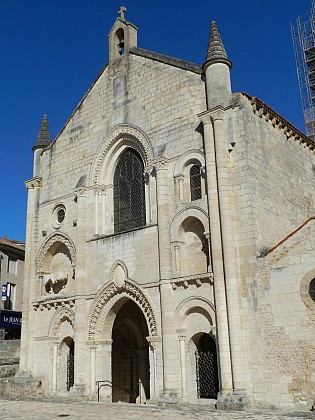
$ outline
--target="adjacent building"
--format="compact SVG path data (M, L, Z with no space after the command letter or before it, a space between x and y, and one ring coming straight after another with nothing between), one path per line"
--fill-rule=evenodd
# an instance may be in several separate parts
M24 268L25 244L22 242L15 240L8 240L5 234L4 237L0 239L0 278L2 290L2 296L0 306L0 339L15 339L20 338L21 330L21 318Z

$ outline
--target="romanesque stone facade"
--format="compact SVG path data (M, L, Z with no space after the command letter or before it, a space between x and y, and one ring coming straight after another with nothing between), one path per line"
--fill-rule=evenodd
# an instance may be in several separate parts
M99 396L104 400L132 402L158 401L162 404L213 400L222 408L266 407L309 409L315 400L315 301L314 204L315 200L314 143L259 99L243 93L231 93L230 62L224 49L216 24L212 23L206 61L203 67L137 47L137 28L126 20L123 7L109 35L109 62L68 120L57 138L51 144L46 116L34 147L34 170L32 179L27 181L28 199L26 257L20 375L38 377L46 394L75 395L95 398L98 381L103 381Z

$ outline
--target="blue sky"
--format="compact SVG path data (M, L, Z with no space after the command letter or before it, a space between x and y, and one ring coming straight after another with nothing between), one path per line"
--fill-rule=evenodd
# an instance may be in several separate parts
M263 2L224 0L167 1L163 0L139 1L93 0L57 0L46 2L35 0L10 0L1 4L0 25L0 50L1 54L0 83L0 139L1 153L0 176L1 181L0 224L0 236L6 233L9 238L24 240L27 196L23 181L32 177L33 146L36 139L43 114L47 113L52 139L56 136L73 110L107 62L108 55L107 36L122 4L127 8L126 19L138 27L138 46L200 64L204 62L211 20L216 20L228 55L233 64L231 76L233 91L244 91L258 97L303 131L304 127L290 27L290 23L310 10L312 0L267 0Z

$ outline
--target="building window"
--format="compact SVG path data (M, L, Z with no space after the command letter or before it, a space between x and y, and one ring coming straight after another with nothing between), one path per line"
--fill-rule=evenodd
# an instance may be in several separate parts
M191 201L194 201L202 198L201 187L201 174L200 167L196 165L193 165L190 170L190 187Z
M65 216L65 210L62 208L60 208L57 212L57 221L60 225L64 220Z
M309 289L308 291L311 298L315 303L315 278L313 278L309 284Z
M17 261L16 259L9 257L8 260L8 267L7 271L9 274L13 274L16 275Z
M66 216L66 209L64 205L62 204L58 204L58 205L54 207L52 214L52 226L56 229L60 228L63 224Z
M4 302L4 309L11 310L16 309L14 308L15 300L15 290L16 285L11 283L7 283L7 289L6 294L7 296L5 301Z
M115 233L121 232L137 228L145 225L145 193L144 170L144 166L141 158L137 152L132 149L127 149L121 156L117 165L114 176L114 229Z

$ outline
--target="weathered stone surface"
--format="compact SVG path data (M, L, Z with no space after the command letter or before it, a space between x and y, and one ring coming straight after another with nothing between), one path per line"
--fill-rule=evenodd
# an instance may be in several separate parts
M231 91L229 67L224 56L208 63L203 81L197 67L137 49L135 25L118 18L110 34L110 57L109 62L52 144L35 155L36 176L26 183L29 193L26 271L25 275L20 372L30 372L31 383L26 375L25 395L75 396L95 400L98 384L101 401L158 402L164 405L195 403L216 399L218 407L227 410L244 410L247 406L309 412L315 401L315 302L310 298L309 285L315 276L314 207L315 199L314 144L283 118L256 98ZM127 178L140 172L142 222L125 231L117 229L119 210L126 201L118 193L120 179L126 188ZM126 178L121 162L127 150L139 164L127 163L132 169ZM22 396L23 374L19 382L7 382L7 390L15 389ZM48 277L52 287L44 287Z

